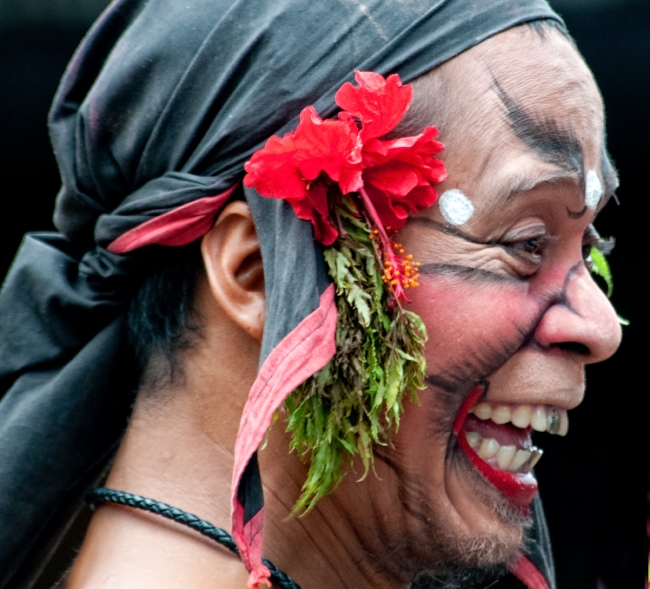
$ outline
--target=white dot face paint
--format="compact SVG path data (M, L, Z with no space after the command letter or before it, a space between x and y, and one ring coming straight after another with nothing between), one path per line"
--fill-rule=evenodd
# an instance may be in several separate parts
M474 213L474 206L467 196L461 191L457 189L451 189L444 192L439 199L439 208L444 218L449 224L457 226L462 225L469 221Z
M585 199L585 205L590 209L595 210L597 207L602 197L603 191L602 184L597 174L594 170L589 170L586 180Z

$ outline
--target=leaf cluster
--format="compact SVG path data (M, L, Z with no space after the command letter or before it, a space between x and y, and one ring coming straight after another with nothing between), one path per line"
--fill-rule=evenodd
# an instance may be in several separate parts
M373 444L390 444L390 433L399 426L405 395L417 403L417 390L422 390L425 373L424 344L426 340L426 329L419 316L402 308L382 282L382 263L370 237L370 229L353 202L347 201L336 209L341 232L339 239L324 252L329 274L335 283L337 295L338 321L336 337L337 352L330 362L293 392L285 402L288 418L287 431L292 433L291 448L310 464L308 474L294 512L307 512L340 482L354 456L359 455L364 468L363 479L373 468Z

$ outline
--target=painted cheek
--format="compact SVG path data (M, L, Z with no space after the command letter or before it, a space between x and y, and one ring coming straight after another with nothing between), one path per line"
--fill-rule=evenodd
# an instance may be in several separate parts
M420 277L420 286L407 292L412 302L409 308L420 315L427 327L429 339L425 350L430 369L441 368L452 363L457 364L469 350L478 351L500 348L505 344L518 345L537 321L540 308L539 303L530 296L526 285L506 282L486 283L454 277L425 275Z

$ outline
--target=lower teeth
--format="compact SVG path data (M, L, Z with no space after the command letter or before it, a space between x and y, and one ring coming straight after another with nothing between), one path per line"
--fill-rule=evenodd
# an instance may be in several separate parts
M494 439L488 438L483 439L477 432L465 432L466 439L470 447L474 448L479 456L486 461L490 461L494 458L499 469L514 472L527 473L535 466L542 456L543 451L533 446L527 449L517 449L515 446L501 445Z

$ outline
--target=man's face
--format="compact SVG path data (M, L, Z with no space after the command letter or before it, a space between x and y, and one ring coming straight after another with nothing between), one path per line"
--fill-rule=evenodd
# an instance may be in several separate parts
M484 566L511 560L521 547L536 482L530 470L539 453L530 445L532 429L564 433L568 420L566 412L581 403L585 386L584 365L604 360L616 351L621 335L615 312L590 275L587 258L596 236L591 224L615 188L617 180L605 152L603 112L600 97L592 76L570 43L555 31L548 31L546 41L527 27L505 32L454 59L428 79L414 85L414 105L422 124L439 124L449 178L439 186L440 202L411 221L396 239L421 263L420 286L406 292L412 301L409 308L419 314L427 325L427 389L420 394L420 405L408 404L393 446L376 452L380 480L367 481L388 511L379 535L400 554L398 567L436 571L455 566ZM437 96L428 116L427 95ZM533 444L543 446L543 434L536 434Z

